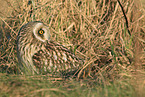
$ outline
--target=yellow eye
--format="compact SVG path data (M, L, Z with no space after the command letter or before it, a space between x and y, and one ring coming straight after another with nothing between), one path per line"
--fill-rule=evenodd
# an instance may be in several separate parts
M44 34L44 30L39 30L38 33L40 34Z

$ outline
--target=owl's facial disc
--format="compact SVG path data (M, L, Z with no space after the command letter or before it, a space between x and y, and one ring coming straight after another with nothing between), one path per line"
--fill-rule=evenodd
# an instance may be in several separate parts
M50 35L49 28L42 23L37 23L34 27L33 32L34 36L39 40L43 42L44 42L50 39Z

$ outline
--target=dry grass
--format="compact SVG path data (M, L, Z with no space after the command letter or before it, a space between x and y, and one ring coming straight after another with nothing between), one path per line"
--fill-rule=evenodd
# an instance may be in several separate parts
M50 27L52 37L51 38L61 43L67 47L78 56L85 59L84 68L82 69L90 69L90 64L94 64L95 69L99 67L99 72L91 72L89 73L92 79L96 79L96 75L99 75L103 83L107 84L107 78L103 78L106 74L102 73L112 67L111 71L107 71L107 76L112 80L120 79L125 76L131 75L132 77L137 75L144 71L145 67L145 38L144 40L145 34L145 9L143 9L143 4L134 0L120 0L122 5L124 8L126 15L128 19L130 35L126 27L126 23L121 9L119 5L116 0L53 0L55 1L49 0L41 0L38 2L35 0L23 0L23 4L22 2L13 3L8 0L4 0L9 4L10 10L8 8L7 11L12 14L9 16L5 15L1 16L0 31L1 36L0 37L0 72L15 73L17 72L17 68L18 62L16 55L16 37L21 26L26 23L30 21L34 21L35 20L43 22ZM144 84L145 79L144 78L139 81ZM135 89L140 89L137 85ZM136 73L130 73L134 71ZM143 94L143 89L141 89Z

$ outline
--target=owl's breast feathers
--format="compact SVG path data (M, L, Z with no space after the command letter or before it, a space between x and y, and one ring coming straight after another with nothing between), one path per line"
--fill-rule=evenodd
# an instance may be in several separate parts
M83 62L84 61L78 58L65 47L62 45L58 43L56 43L53 41L47 41L49 42L45 43L43 48L33 55L32 60L33 58L33 62L37 69L38 68L39 68L39 72L43 72L46 71L50 72L54 71L58 71L70 69L75 69L79 67Z

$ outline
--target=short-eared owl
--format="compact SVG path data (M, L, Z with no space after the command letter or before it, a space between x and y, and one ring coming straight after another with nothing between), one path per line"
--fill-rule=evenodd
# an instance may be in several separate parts
M30 22L22 26L18 34L17 41L17 46L18 58L20 65L22 71L28 73L33 73L31 74L37 73L50 72L64 70L76 68L78 68L82 62L83 61L78 58L65 47L62 45L50 39L50 34L49 29L46 25L39 21L32 21L34 22Z

